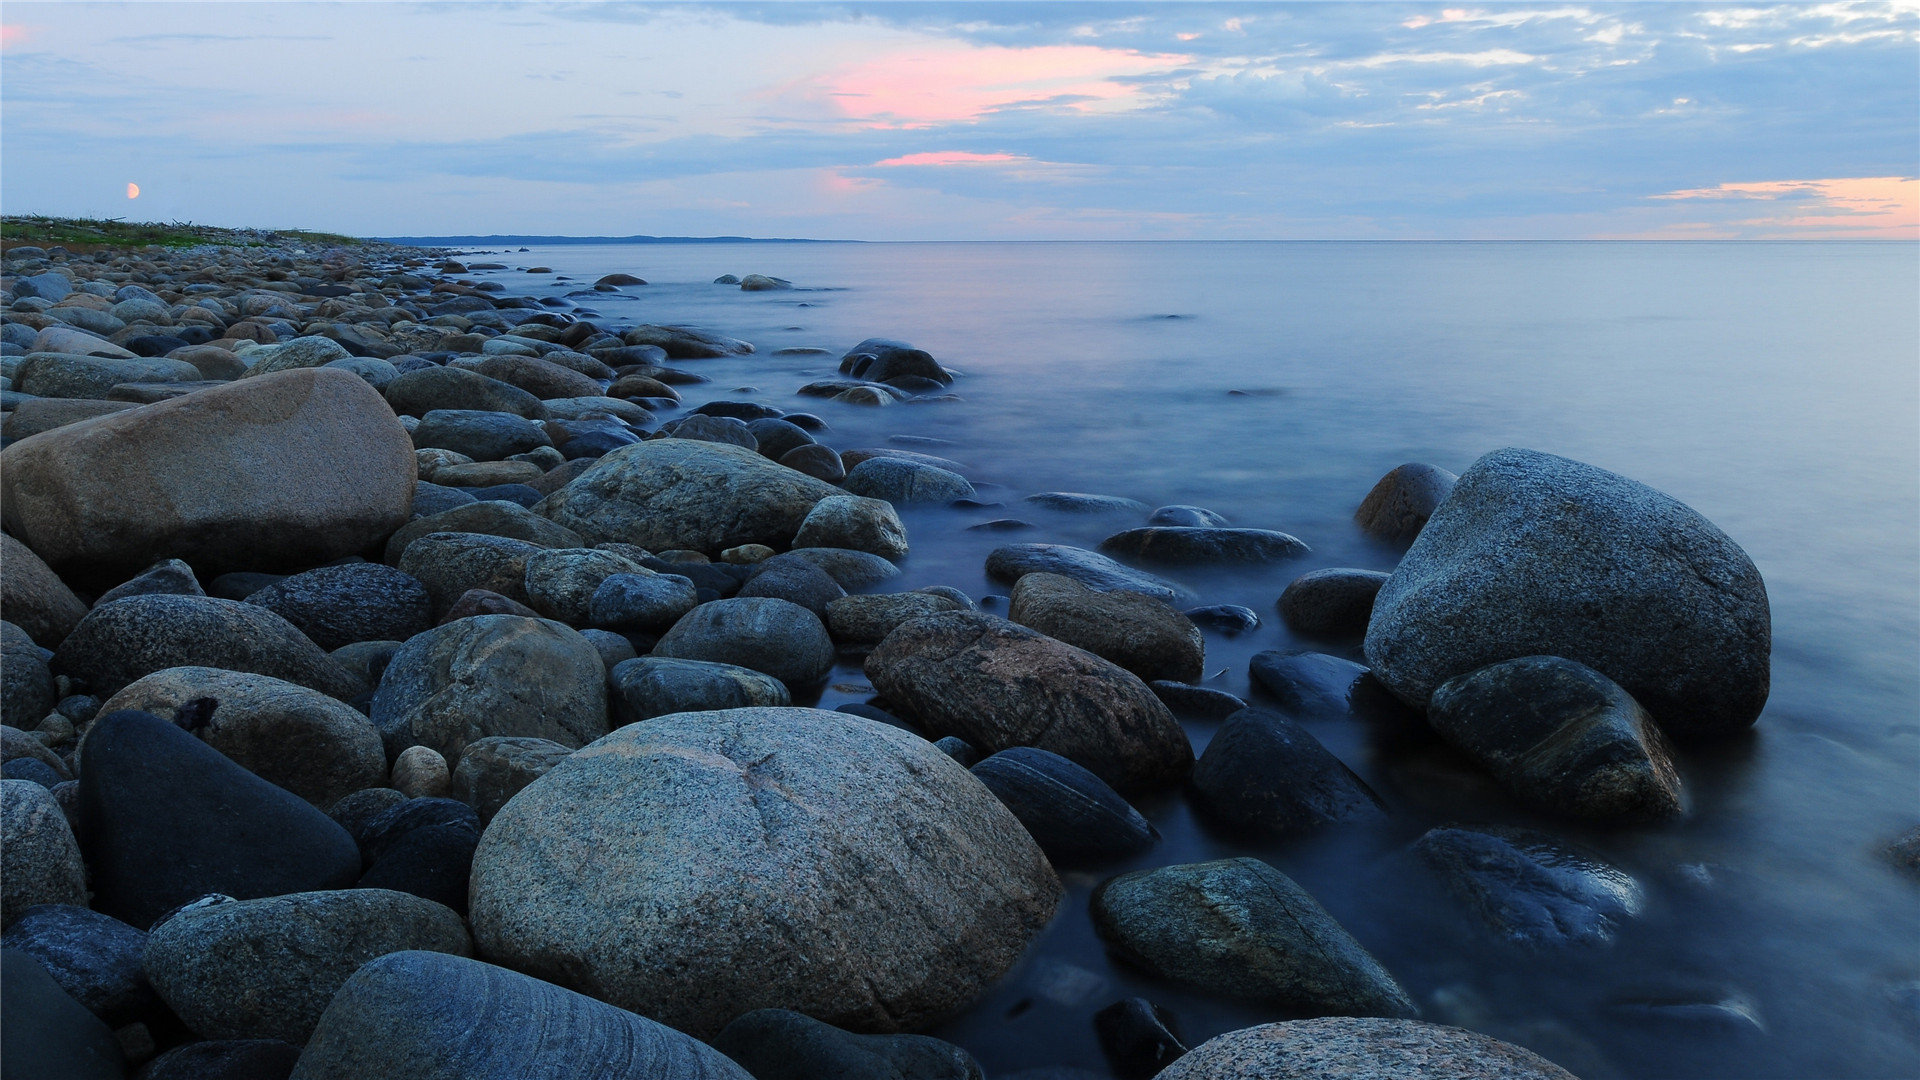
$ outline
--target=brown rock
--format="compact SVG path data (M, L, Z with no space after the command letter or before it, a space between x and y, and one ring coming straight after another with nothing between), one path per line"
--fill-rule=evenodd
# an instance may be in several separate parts
M1379 539L1393 541L1410 541L1419 534L1434 511L1450 492L1458 477L1450 472L1420 463L1407 463L1386 474L1365 497L1356 512L1355 519L1364 532Z
M11 440L18 440L96 417L136 408L134 403L80 398L29 398L5 414L4 424L0 424L0 434Z
M12 536L0 533L0 610L4 610L6 619L18 626L43 647L55 648L87 614L87 607L38 555Z
M1204 673L1204 640L1198 627L1182 613L1153 598L1125 591L1099 592L1065 576L1047 573L1024 574L1015 584L1008 615L1009 619L1120 665L1144 680L1200 681Z

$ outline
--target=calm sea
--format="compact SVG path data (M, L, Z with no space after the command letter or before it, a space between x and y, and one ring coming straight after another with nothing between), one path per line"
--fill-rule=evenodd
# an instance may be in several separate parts
M649 279L628 298L578 298L613 323L691 322L754 342L755 356L681 363L714 379L687 396L749 398L825 416L835 448L881 445L893 433L938 438L1002 510L907 509L913 551L898 588L950 583L976 596L1005 591L983 577L985 555L1010 536L964 529L994 516L1022 516L1041 528L1010 538L1090 545L1129 523L1057 515L1020 504L1029 493L1061 489L1210 507L1242 525L1287 530L1314 547L1307 560L1266 569L1175 573L1211 603L1246 604L1267 622L1238 639L1208 634L1209 684L1249 697L1248 658L1262 649L1326 647L1292 639L1272 608L1290 578L1320 566L1391 569L1397 554L1360 536L1350 514L1379 475L1408 460L1461 471L1486 450L1517 444L1585 460L1668 491L1709 517L1749 552L1767 581L1774 619L1773 696L1751 737L1681 750L1692 811L1672 826L1621 831L1549 826L1637 876L1649 903L1611 947L1528 955L1496 944L1407 870L1400 851L1436 823L1518 819L1431 797L1358 724L1321 723L1312 730L1396 807L1391 823L1265 846L1230 843L1197 826L1177 794L1142 804L1165 838L1137 867L1252 853L1293 875L1402 981L1430 1019L1463 1024L1530 1046L1585 1077L1920 1077L1920 882L1901 877L1876 852L1920 819L1920 263L1913 245L1825 243L1270 243L552 246L500 256L512 267L548 266L576 283L510 271L488 275L518 293L557 297L612 270ZM1189 1045L1231 1028L1285 1017L1163 986L1106 960L1085 913L1094 875L1073 875L1059 917L999 989L937 1033L967 1046L992 1073L1048 1064L1103 1068L1090 1016L1116 998L1144 994L1177 1014ZM958 403L866 409L792 395L868 335L908 339L960 373ZM723 272L790 278L796 291L751 294L709 283ZM772 355L794 345L832 349L833 357ZM835 688L825 707L861 697ZM1212 730L1189 727L1198 749ZM834 681L862 682L850 665Z

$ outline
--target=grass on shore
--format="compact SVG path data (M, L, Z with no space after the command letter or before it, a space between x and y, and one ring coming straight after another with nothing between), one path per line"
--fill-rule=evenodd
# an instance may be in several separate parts
M349 236L303 230L226 229L185 222L128 222L120 219L60 218L37 215L7 215L0 219L0 248L28 245L42 247L61 246L78 253L152 246L183 248L209 244L242 247L296 244L312 246L359 246L363 241Z

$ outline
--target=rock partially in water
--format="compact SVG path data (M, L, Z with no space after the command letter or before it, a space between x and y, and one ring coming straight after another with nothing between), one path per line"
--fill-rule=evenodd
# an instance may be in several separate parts
M469 743L450 779L449 795L472 806L483 828L508 800L572 753L574 749L548 739L516 736L492 736Z
M11 926L25 911L38 905L85 905L87 901L87 873L71 828L49 788L24 779L0 779L0 926Z
M1158 835L1141 814L1095 775L1058 754L1030 747L1013 747L993 754L973 765L971 771L1013 812L1056 866L1093 864L1138 855L1152 847Z
M1620 923L1638 914L1643 903L1641 887L1630 875L1545 833L1515 828L1442 826L1429 831L1414 844L1413 850L1488 929L1501 939L1531 949L1611 943Z
M1229 526L1230 522L1224 516L1203 507L1181 504L1158 507L1149 516L1146 523L1150 526L1219 528Z
M1882 850L1883 856L1896 867L1910 874L1920 876L1920 826L1916 826L1885 845Z
M795 548L824 547L858 550L895 560L905 557L908 552L907 533L892 504L883 500L852 496L837 496L820 500L806 516L793 540Z
M1040 492L1025 497L1022 501L1061 512L1080 514L1125 513L1136 514L1147 511L1147 506L1139 501L1122 497L1074 492Z
M1067 545L1036 543L1003 546L994 550L985 562L988 577L1011 585L1028 573L1044 572L1069 577L1095 590L1135 592L1171 603L1186 602L1194 597L1185 587L1147 573L1127 567L1099 553Z
M73 904L41 904L24 909L6 928L3 945L8 951L18 950L34 957L63 990L97 1016L115 1028L153 1017L160 1001L144 975L142 960L147 934L107 915Z
M1594 466L1534 451L1508 448L1487 454L1466 472L1415 542L1377 598L1364 649L1376 675L1409 703L1424 709L1436 687L1455 676L1519 656L1561 656L1597 670L1623 687L1672 735L1691 738L1743 730L1755 721L1769 693L1771 626L1765 586L1746 552L1699 514L1668 495Z
M909 620L884 639L865 660L865 671L875 687L932 735L956 734L990 753L1025 744L1052 751L1086 768L1125 795L1183 781L1192 765L1192 751L1185 734L1168 710L1136 676L1102 658L992 615L956 611Z
M473 871L473 926L483 954L702 1035L714 1033L739 1014L758 1008L791 1008L852 1030L889 1032L923 1025L966 1006L1004 973L1053 914L1061 889L1044 856L1010 812L954 761L914 735L845 714L801 709L741 709L666 716L622 729L561 763L508 804L487 828Z
M853 466L847 473L843 485L847 491L857 495L898 504L931 503L947 503L957 499L972 498L977 494L972 484L959 474L935 466L893 457L871 457Z
M1673 817L1681 811L1681 783L1663 734L1639 704L1615 683L1590 668L1563 658L1540 656L1504 661L1449 680L1433 693L1428 719L1436 731L1487 769L1530 804L1561 814L1608 822L1651 822Z
M854 346L841 360L839 367L841 373L872 382L882 382L900 377L915 376L932 380L943 385L952 383L953 375L938 364L931 355L902 341L883 338L869 338Z
M1351 711L1356 683L1369 673L1364 666L1324 653L1271 650L1256 654L1250 662L1250 673L1255 684L1275 697L1283 709L1295 715L1309 718L1345 715Z
M740 597L771 597L786 600L805 608L823 619L827 608L831 603L847 596L846 591L824 570L810 561L789 555L765 559L754 565L752 574L736 594Z
M1091 903L1096 930L1119 957L1156 975L1207 992L1294 1010L1325 1014L1406 1017L1416 1013L1413 1004L1391 975L1293 880L1257 858L1240 858L1138 871L1110 879L1095 890Z
M707 1046L651 1020L504 968L442 953L403 950L368 962L350 977L328 1005L291 1076L297 1080L365 1080L372 1077L407 1077L413 1080L577 1080L585 1063L594 1063L593 1076L607 1080L754 1080L743 1070Z
M922 616L967 609L965 605L949 597L919 592L847 596L830 602L826 608L826 623L835 642L847 644L876 644L908 620Z
M1405 1019L1330 1017L1263 1025L1229 1032L1204 1043L1158 1076L1163 1080L1577 1080L1572 1074L1523 1048L1463 1029Z
M1047 573L1028 573L1014 583L1008 619L1107 659L1146 680L1198 681L1204 674L1204 641L1199 629L1185 616L1160 601L1135 593L1123 591L1099 592L1068 577Z
M1257 612L1243 606L1222 604L1197 607L1186 610L1182 613L1197 625L1233 637L1256 629L1262 624Z
M1347 568L1330 568L1310 572L1292 581L1281 594L1277 606L1283 620L1294 632L1323 637L1358 637L1364 635L1372 612L1375 597L1391 575L1382 572Z
M811 444L793 448L782 455L778 460L781 465L811 477L830 483L838 483L846 477L846 471L838 454L830 448L816 444Z
M1293 834L1341 822L1377 820L1385 817L1384 805L1372 789L1298 723L1270 709L1248 708L1230 717L1213 738L1193 769L1192 786L1198 805L1210 818L1226 826L1273 836Z
M1149 683L1150 688L1177 718L1219 722L1248 707L1244 700L1225 691L1166 680L1159 680Z
M609 680L615 722L624 725L675 713L751 707L788 706L792 700L785 684L770 674L731 664L653 656L624 661L611 670Z
M1188 1049L1176 1033L1172 1015L1144 998L1131 998L1115 1002L1095 1014L1095 1024L1103 1052L1119 1080L1150 1080L1187 1053Z
M171 717L191 702L209 701L192 732L235 764L323 809L356 790L382 785L387 779L387 760L378 732L361 712L320 692L269 676L205 667L189 666L165 669L134 681L108 699L101 708L108 713L130 710Z
M1458 478L1454 473L1421 463L1406 463L1389 472L1370 490L1356 510L1355 520L1363 532L1378 539L1393 542L1410 542L1419 534L1435 511L1451 492Z
M785 279L758 274L750 274L740 279L739 286L742 291L780 291L791 290L793 286L792 282Z
M758 1009L734 1019L714 1038L713 1047L751 1072L756 1080L984 1080L979 1064L962 1047L922 1035L857 1035L786 1009Z
M606 675L597 650L574 630L554 621L503 615L488 615L459 620L413 637L393 656L372 699L371 718L392 756L414 744L429 746L456 766L467 743L491 736L532 736L578 747L599 737L607 731Z
M824 625L812 611L788 601L769 597L743 597L702 603L680 619L654 647L655 656L738 665L769 675L791 686L810 686L824 679L836 660L832 640Z
M93 907L141 929L169 910L211 893L246 898L349 886L360 875L360 852L345 831L305 800L249 772L176 725L149 714L127 711L106 714L94 721L80 750L79 808L94 892Z
M393 952L414 949L471 956L471 940L459 916L448 908L408 894L376 889L353 889L327 892L310 892L241 901L200 902L172 915L150 933L143 964L157 992L190 1029L204 1038L274 1038L304 1044L336 991L363 963Z
M89 691L105 698L152 672L179 667L208 667L264 675L301 685L345 701L365 688L303 634L277 614L252 604L205 597L146 595L115 601L91 611L57 649L52 670L84 681Z
M1237 528L1152 526L1128 530L1109 537L1099 544L1101 552L1152 562L1178 564L1265 563L1303 556L1312 550L1303 542L1288 534L1270 530Z

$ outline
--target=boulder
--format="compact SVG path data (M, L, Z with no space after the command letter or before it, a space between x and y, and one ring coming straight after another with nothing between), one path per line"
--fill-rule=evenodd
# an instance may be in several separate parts
M189 566L181 560L171 559L158 562L134 577L106 591L96 598L96 606L130 596L160 594L192 596L203 596L207 595Z
M584 548L565 548L541 551L527 558L523 585L530 605L544 616L574 625L585 625L590 617L592 597L603 582L615 574L651 574L638 564L616 553Z
M1091 904L1095 929L1118 956L1153 974L1202 991L1296 1011L1322 1014L1408 1017L1417 1010L1391 975L1291 878L1258 859L1238 858L1132 872L1103 882L1093 893Z
M1573 661L1545 656L1508 660L1453 678L1434 691L1428 717L1432 727L1531 805L1559 814L1607 822L1648 822L1668 819L1681 812L1681 782L1661 731L1633 698L1606 676Z
M1766 702L1770 679L1771 622L1764 582L1746 553L1698 513L1668 495L1594 466L1530 450L1504 449L1485 455L1463 475L1378 594L1364 649L1376 676L1409 704L1426 709L1435 688L1452 677L1519 656L1560 656L1598 670L1626 690L1671 734L1681 738L1722 734L1750 727Z
M541 419L547 414L540 399L531 393L474 371L451 367L432 366L405 372L384 388L383 393L394 412L421 417L436 410L508 413L531 419Z
M818 502L806 516L792 542L795 548L818 547L842 548L868 552L889 559L900 559L908 554L907 532L890 502L850 495L825 498Z
M374 1076L416 1080L605 1080L754 1080L744 1070L702 1043L658 1023L526 975L445 953L403 950L367 962L344 983L328 1005L292 1073L292 1080L365 1080Z
M1274 697L1286 712L1301 718L1326 718L1351 713L1358 684L1370 672L1363 666L1331 654L1301 651L1268 650L1256 654L1250 659L1249 670L1253 683Z
M1371 615L1375 598L1390 576L1383 572L1346 568L1330 568L1310 572L1292 581L1278 599L1277 608L1284 622L1296 633L1327 637L1358 637L1364 634Z
M1306 544L1290 534L1269 530L1237 528L1152 526L1128 530L1109 537L1098 546L1102 552L1145 561L1178 564L1264 563L1299 557L1311 552Z
M1204 640L1200 631L1187 617L1158 600L1127 591L1099 592L1069 577L1047 573L1032 573L1021 576L1013 588L1008 619L1090 652L1131 671L1143 680L1199 681L1204 675Z
M147 934L114 918L75 904L41 904L26 909L6 928L3 947L33 956L64 991L95 1015L115 1027L154 1018L159 1002L143 971L142 960Z
M351 358L352 354L340 343L324 336L301 336L249 355L255 358L242 378L251 378L288 370L321 367L333 361Z
M1198 807L1210 818L1228 827L1273 836L1293 834L1340 822L1378 820L1386 815L1380 798L1306 729L1278 712L1250 707L1233 714L1216 733L1194 768L1192 785Z
M970 767L972 771L1015 815L1056 866L1093 864L1141 854L1152 847L1158 835L1142 815L1094 774L1061 756L1031 747L1014 747L992 754Z
M540 425L522 416L506 412L436 409L426 413L412 433L413 447L421 449L435 448L451 450L477 461L497 461L544 446L551 446L551 440Z
M394 533L387 542L384 559L388 565L398 566L408 546L419 538L436 532L467 533L503 537L550 549L579 549L587 546L579 534L561 526L511 501L488 500L465 503L409 522Z
M435 798L448 796L451 780L450 771L445 758L436 751L426 746L414 745L401 752L394 760L392 771L391 786L409 798Z
M897 504L932 503L948 503L957 499L974 498L977 493L972 484L959 474L934 466L893 457L872 457L851 467L842 483L846 491L856 495Z
M889 379L912 376L930 379L943 385L952 383L953 375L940 366L930 354L903 341L881 338L869 338L856 345L842 357L839 368L842 373L873 382L884 382Z
M991 552L985 564L988 577L1010 584L1029 573L1044 572L1068 577L1096 590L1134 592L1171 603L1191 601L1193 594L1183 586L1125 566L1099 553L1067 545L1034 543L1002 546Z
M149 927L160 915L211 892L246 899L351 885L361 872L360 852L344 830L306 801L251 773L174 724L148 714L130 711L105 714L94 721L80 750L79 812L95 891L94 908L139 928Z
M823 618L829 604L848 595L833 577L812 562L790 555L770 557L754 564L752 574L737 592L738 597L771 597L790 601Z
M399 570L417 579L424 588L436 619L446 615L458 599L471 590L483 590L500 595L515 603L524 603L528 598L524 590L526 560L543 549L532 543L494 535L454 532L432 532L411 541L399 559Z
M948 611L967 610L965 605L947 596L918 592L857 595L835 599L826 605L825 618L830 633L836 642L851 644L876 644L903 623L917 617Z
M0 1072L9 1078L47 1077L62 1080L125 1080L126 1064L113 1030L64 992L32 956L9 949L0 961L0 995L7 1003L0 1015Z
M1068 757L1125 795L1183 781L1194 760L1185 734L1168 710L1136 676L1097 656L997 617L977 612L955 611L912 619L900 625L867 656L864 670L878 691L932 735L957 735L988 753L1028 744Z
M29 779L0 779L0 927L10 927L27 909L44 904L85 905L88 901L86 871L72 830L50 790Z
M1577 1080L1572 1074L1527 1050L1468 1030L1407 1019L1329 1017L1264 1025L1227 1032L1202 1044L1159 1074L1159 1080Z
M757 1080L984 1080L980 1065L963 1049L948 1042L921 1035L858 1035L820 1022L800 1013L784 1009L758 1009L734 1019L714 1038L713 1047L750 1071Z
M1437 508L1449 495L1458 479L1455 474L1422 463L1407 463L1389 472L1370 491L1356 511L1355 521L1366 534L1382 540L1403 543L1412 541L1418 535Z
M614 573L603 578L589 600L587 621L595 627L652 634L665 633L699 604L695 584L687 577L636 568L637 572Z
M450 780L449 794L472 807L483 827L508 800L572 753L574 748L547 739L513 736L492 736L468 743Z
M324 810L349 793L386 783L387 763L378 732L361 712L325 694L269 676L204 667L179 667L161 670L132 682L105 702L102 712L133 710L170 717L190 702L210 698L214 705L202 714L192 733L235 763Z
M807 709L758 708L669 715L621 729L561 763L514 798L490 824L473 863L472 924L483 955L698 1034L711 1036L736 1016L756 1008L790 1008L850 1030L889 1032L926 1025L969 1005L1003 975L1055 911L1061 887L1043 854L998 800L945 754L910 733L844 714Z
M657 439L614 450L536 508L539 513L583 536L589 545L612 541L631 543L652 550L693 550L715 555L727 548L754 542L784 548L817 502L842 493L834 486L769 461L745 448L685 439Z
M648 656L624 661L609 671L610 699L616 724L624 725L675 713L754 707L774 707L790 705L791 697L784 683L775 677L738 665Z
M49 648L56 647L86 615L87 607L35 552L10 535L0 533L0 610L4 610L5 618L25 631L36 643Z
M113 414L138 407L130 402L77 398L35 397L26 399L5 414L4 422L0 424L0 436L15 441L100 416Z
M192 1032L204 1038L278 1038L294 1044L304 1044L336 991L363 963L394 952L416 949L470 957L472 944L461 917L444 906L408 894L378 889L352 889L326 892L309 892L246 900L212 897L177 912L152 929L144 952L144 967L155 989Z
M230 570L299 570L358 552L407 520L417 470L405 431L371 388L350 373L320 369L296 371L239 382L27 438L0 451L0 489L5 527L56 568L74 565L132 571L165 557L179 557L209 575Z
M483 376L495 379L526 391L541 399L560 399L599 396L603 387L593 379L582 373L536 357L502 355L485 357L474 369Z
M434 749L455 767L467 743L491 736L532 736L578 748L607 732L606 674L596 649L573 630L558 622L505 615L486 615L455 621L413 637L398 651L388 665L373 698L370 718L385 740L390 756L416 743Z
M104 698L145 676L168 668L205 667L270 676L344 700L361 693L366 688L280 615L247 603L210 598L157 594L116 600L91 611L55 651L54 672L83 680L91 693Z
M1518 828L1442 826L1431 830L1414 843L1412 851L1497 939L1532 951L1575 945L1594 946L1612 943L1622 923L1638 915L1645 904L1642 889L1631 875L1546 833Z
M739 665L771 676L790 686L810 686L824 679L835 662L835 649L826 628L813 612L789 601L768 597L744 597L707 602L694 608L674 624L654 647L655 656Z
M27 357L16 370L13 383L20 392L46 398L105 400L115 386L134 383L195 382L202 378L198 369L185 362L161 358L116 358L53 352L37 352Z
M375 563L359 562L319 568L281 579L247 595L245 602L278 614L325 650L332 651L358 642L407 639L433 625L430 597L421 581L395 568Z

